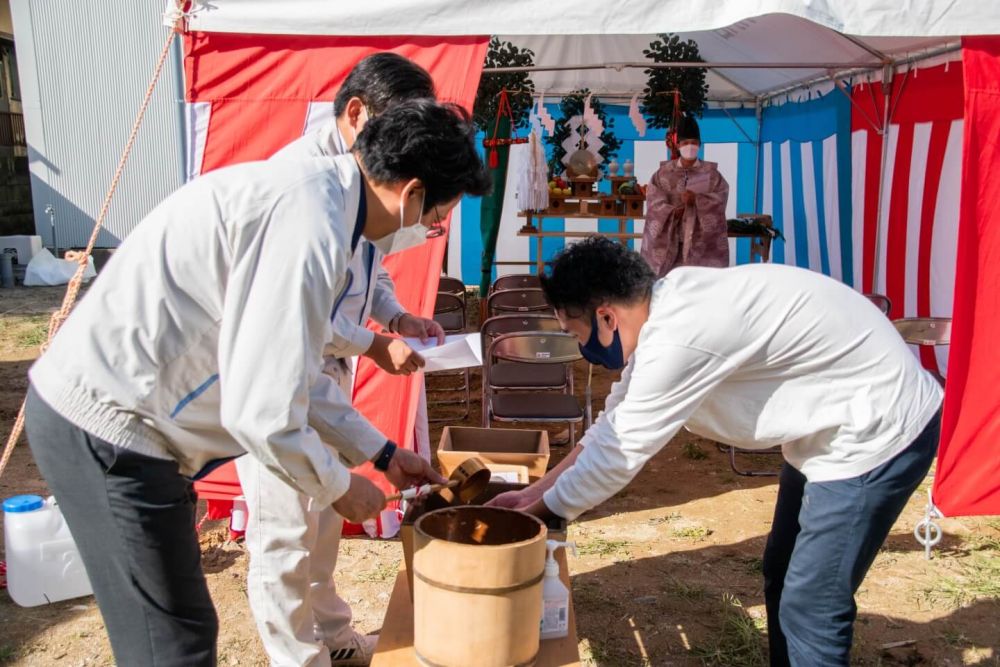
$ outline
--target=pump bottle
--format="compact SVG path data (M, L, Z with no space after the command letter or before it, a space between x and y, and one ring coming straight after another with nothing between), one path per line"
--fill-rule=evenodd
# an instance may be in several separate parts
M543 605L540 637L544 640L565 637L568 633L569 597L569 590L559 577L560 568L554 557L554 550L561 547L571 549L576 556L576 545L572 542L561 542L553 540L547 540L547 558L545 568L543 584Z

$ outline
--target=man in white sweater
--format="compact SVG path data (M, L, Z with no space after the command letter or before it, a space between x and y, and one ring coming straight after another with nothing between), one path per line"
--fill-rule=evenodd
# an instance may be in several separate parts
M640 255L599 236L571 246L558 255L542 285L565 330L578 337L584 357L611 368L624 368L621 380L612 387L603 413L572 453L535 485L495 499L495 504L573 519L619 492L682 427L713 440L753 450L781 444L785 459L772 529L763 560L772 665L848 665L856 609L853 597L897 516L928 470L937 448L942 390L932 376L923 370L888 320L863 295L821 274L780 265L758 264L726 269L681 266L657 282Z
M361 635L353 630L351 606L337 594L334 577L344 519L329 505L320 505L284 482L255 457L242 457L235 463L249 510L246 537L249 565L247 586L248 599L265 650L274 666L325 667L368 665L378 637ZM433 336L443 343L444 331L435 321L409 314L396 299L393 282L380 262L384 252L362 237L350 260L352 281L334 319L334 341L326 348L325 372L336 380L345 396L351 398L353 386L353 357L363 355L372 358L383 370L395 374L410 374L423 360L400 339L373 332L364 326L370 317L394 333L425 339ZM347 154L370 117L380 115L391 105L413 98L434 98L433 80L423 68L398 54L383 51L361 60L344 81L333 104L335 118L314 132L293 141L269 159L289 161ZM425 234L410 235L410 244L423 243ZM404 250L404 245L396 242L394 250ZM426 413L416 416L426 421Z
M200 566L192 480L242 453L255 457L286 483L355 522L371 518L385 506L382 491L348 469L369 460L397 487L443 479L418 455L399 449L352 408L335 381L322 372L324 347L333 340L332 321L351 284L349 260L362 237L390 251L402 239L426 235L465 193L480 195L489 188L466 111L425 99L399 104L370 121L350 154L332 158L251 163L217 170L183 186L152 211L127 238L32 370L25 425L34 458L60 505L84 562L119 665L215 665L218 622Z

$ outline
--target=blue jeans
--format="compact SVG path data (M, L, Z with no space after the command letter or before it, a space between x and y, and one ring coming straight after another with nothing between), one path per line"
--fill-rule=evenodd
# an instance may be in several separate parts
M854 596L899 514L928 471L937 450L940 425L940 410L915 440L901 453L868 473L844 480L811 483L787 463L782 468L773 523L764 553L763 566L771 666L849 666L856 607Z

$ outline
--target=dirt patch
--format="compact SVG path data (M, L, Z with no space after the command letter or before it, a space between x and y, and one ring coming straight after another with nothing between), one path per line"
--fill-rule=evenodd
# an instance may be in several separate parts
M761 557L776 494L774 478L747 478L733 473L727 456L712 443L683 432L651 461L627 489L570 527L581 554L570 559L582 654L590 665L766 665L766 639L761 576ZM923 511L929 479L908 505L858 594L859 619L856 625L854 665L1000 665L1000 589L1000 520L983 518L943 521L947 536L928 562L911 531ZM0 593L0 665L109 665L113 660L99 613L91 597L25 610ZM229 543L224 523L204 524L200 537L207 580L221 620L219 653L221 665L267 665L246 601L246 556L241 545ZM36 353L37 327L61 301L61 288L4 290L0 295L0 422L6 436L26 386L25 373ZM343 540L336 578L341 595L352 605L358 630L378 632L401 555L398 541ZM19 446L0 484L0 495L46 492L26 446ZM453 424L480 425L480 376L474 372L470 416ZM594 376L595 416L615 376L600 370ZM774 456L739 457L738 465L760 470L775 469L780 460ZM455 415L456 406L431 406L431 418ZM432 443L436 443L446 422L432 423ZM429 386L447 386L454 378L431 378ZM581 395L585 380L583 367L577 369L576 382ZM431 393L431 398L457 399L456 392ZM552 462L557 462L569 448L555 447Z

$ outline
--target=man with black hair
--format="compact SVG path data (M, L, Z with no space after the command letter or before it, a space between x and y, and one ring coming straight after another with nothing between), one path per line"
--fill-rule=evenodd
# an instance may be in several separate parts
M289 486L255 457L241 457L236 464L248 510L246 544L249 560L247 582L248 600L265 650L273 664L344 667L369 664L378 638L353 631L351 606L337 594L334 576L344 519L329 505L316 505L309 496ZM334 378L347 398L353 395L353 357L367 356L388 373L409 375L423 365L423 359L401 339L373 332L365 326L370 317L394 334L444 341L444 330L433 320L408 314L396 298L394 284L381 262L384 253L363 236L350 259L351 284L334 318L334 338L325 351L324 372ZM270 160L299 160L348 154L369 119L384 113L389 106L409 99L434 98L433 80L423 68L398 54L382 52L364 58L352 69L334 100L335 118L279 150ZM415 448L430 457L425 397L421 386L415 432ZM422 243L427 235L416 227L410 242Z
M657 277L662 277L677 266L729 267L729 252L726 208L729 195L729 185L720 172L716 163L699 159L701 139L698 123L692 115L686 115L681 118L677 131L677 148L680 155L677 160L664 161L650 179L647 189L647 211L642 242L641 253Z
M860 293L819 273L781 265L755 264L731 268L680 267L658 282L640 255L599 236L569 247L556 256L542 286L564 329L577 337L586 359L610 368L624 368L620 382L613 385L602 414L572 453L534 486L496 498L496 505L521 508L539 516L553 514L572 519L622 490L682 426L699 435L742 448L760 449L782 444L784 460L773 524L763 557L771 665L848 665L856 610L853 597L896 518L928 470L937 448L942 390L934 378L922 368L889 321Z
M428 233L465 193L482 195L489 183L474 142L474 131L466 111L425 99L398 104L368 123L352 153L334 158L249 163L223 168L191 181L161 202L126 239L31 371L25 425L34 457L74 535L105 622L118 665L215 665L218 622L200 566L192 483L222 462L249 453L289 484L354 522L370 518L384 508L385 497L375 485L348 469L369 459L397 487L444 480L418 455L400 450L352 408L335 382L322 372L322 354L332 335L331 318L350 286L349 257L362 236L380 246L392 245L401 234Z

